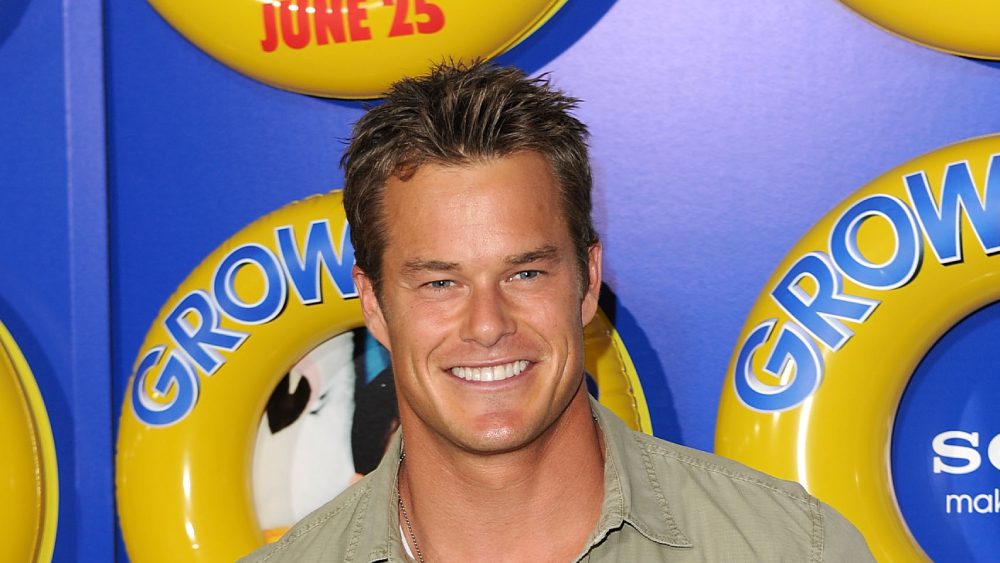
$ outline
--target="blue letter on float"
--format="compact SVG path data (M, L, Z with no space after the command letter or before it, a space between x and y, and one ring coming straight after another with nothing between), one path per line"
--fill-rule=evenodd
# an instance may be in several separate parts
M171 402L167 404L156 402L147 395L145 382L148 373L159 360L164 350L164 346L158 346L149 351L141 360L132 383L131 396L132 408L138 419L150 426L165 426L179 421L185 417L195 405L201 392L197 376L188 364L173 351L170 352L162 369L156 377L153 387L157 393L166 396L172 387L176 387L176 392Z
M166 329L172 338L186 355L193 360L206 375L211 375L225 362L217 350L235 351L247 336L246 334L219 328L219 316L205 291L197 290L188 294L176 305L163 322ZM199 323L196 328L189 322L188 316L193 313L198 315Z
M340 256L335 252L328 221L312 221L307 232L304 251L300 257L295 244L294 230L289 225L276 229L276 235L285 268L294 289L303 304L311 304L323 301L320 286L320 272L324 267L342 298L356 297L357 293L351 274L351 269L354 263L354 249L350 242L347 225L342 234Z
M935 205L927 177L923 171L907 175L904 179L914 210L939 263L946 264L962 261L961 235L961 211L964 211L980 244L988 255L1000 251L1000 154L992 156L989 166L983 200L979 198L967 161L947 165L941 191L940 207Z
M213 294L222 311L231 318L246 324L262 324L271 320L280 313L286 303L287 291L286 280L276 258L268 248L255 244L247 244L236 248L223 259L215 273L213 283ZM235 290L235 275L242 266L255 264L264 275L265 282L263 294L256 303L244 303Z
M786 313L814 337L832 350L837 350L853 336L853 332L837 319L863 322L878 305L878 301L847 295L842 292L842 278L832 265L828 256L819 252L812 252L797 260L771 292L771 296ZM814 294L807 294L799 283L805 278L811 278L816 286Z
M737 396L748 408L766 412L783 411L798 405L812 395L820 384L824 369L822 357L813 341L793 323L785 323L764 367L764 371L778 378L778 386L762 382L754 372L752 364L755 351L766 342L777 320L771 318L755 328L742 344L734 370L734 383Z
M855 282L865 287L882 290L892 289L903 286L911 280L916 273L922 258L923 246L919 237L915 220L906 205L895 197L880 194L867 197L857 202L840 217L831 232L830 241L830 253L838 269ZM879 264L872 263L863 256L858 246L858 231L864 220L876 216L887 219L892 228L895 244L893 256L886 262Z

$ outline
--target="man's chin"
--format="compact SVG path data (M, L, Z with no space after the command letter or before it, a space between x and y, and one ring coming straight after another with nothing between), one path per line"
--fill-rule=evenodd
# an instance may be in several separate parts
M527 446L537 437L537 433L530 432L522 425L508 424L483 426L461 437L458 444L468 452L484 455L500 454L518 450Z

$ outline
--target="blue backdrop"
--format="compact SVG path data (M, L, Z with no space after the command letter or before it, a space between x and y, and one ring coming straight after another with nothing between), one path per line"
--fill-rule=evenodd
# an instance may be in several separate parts
M727 364L744 319L765 281L797 239L838 202L886 170L927 151L970 137L1000 131L1000 65L936 52L888 35L833 0L670 2L651 0L572 1L535 35L501 59L534 72L551 71L556 84L584 100L579 114L591 127L598 227L606 245L605 279L618 298L617 324L642 380L656 435L711 451L717 404ZM123 393L143 336L163 304L201 259L246 224L288 202L342 185L338 161L351 124L364 111L362 103L325 100L277 90L237 74L195 48L144 3L131 0L18 0L0 5L0 252L0 314L33 367L52 419L59 458L61 500L57 560L110 560L114 557L113 438Z

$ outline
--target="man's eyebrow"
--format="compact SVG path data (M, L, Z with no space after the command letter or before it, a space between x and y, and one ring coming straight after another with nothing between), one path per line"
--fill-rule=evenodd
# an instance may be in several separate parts
M518 254L505 257L504 261L508 264L513 265L524 265L546 260L553 261L559 261L559 255L558 248L551 245L547 245L537 249Z
M426 260L418 258L405 261L402 270L403 275L411 274L415 274L423 272L448 272L455 271L459 268L459 263L436 260Z

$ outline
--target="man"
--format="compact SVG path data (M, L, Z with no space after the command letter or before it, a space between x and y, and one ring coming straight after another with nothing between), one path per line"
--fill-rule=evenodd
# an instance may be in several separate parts
M793 483L779 481L732 462L631 431L587 395L583 369L583 328L596 313L601 276L601 245L591 222L591 178L583 124L570 114L577 101L511 68L441 65L425 77L402 80L358 122L343 162L346 170L345 203L357 260L354 275L368 329L390 351L397 392L401 428L377 470L292 528L282 539L251 556L251 561L657 561L870 561L864 540L844 518Z

